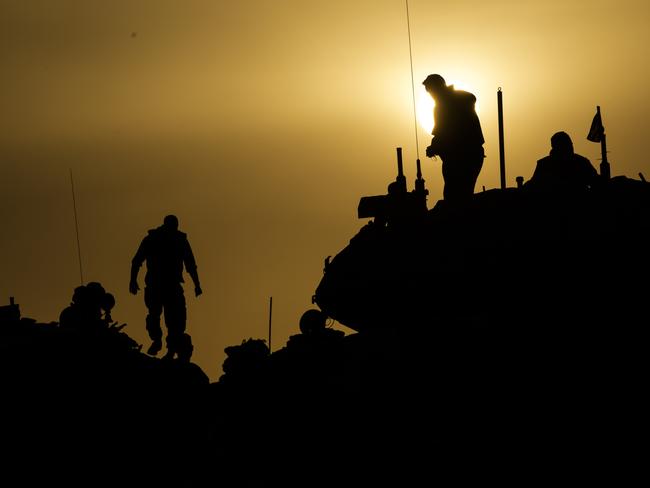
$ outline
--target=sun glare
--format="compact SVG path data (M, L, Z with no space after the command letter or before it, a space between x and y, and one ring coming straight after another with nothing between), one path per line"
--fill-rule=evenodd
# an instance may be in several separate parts
M432 131L435 125L433 117L433 109L435 106L435 102L426 91L423 85L420 85L416 93L416 114L418 122L421 127L427 134L431 134ZM453 85L455 89L467 91L476 94L471 87L463 83L457 83L453 81L447 81L447 85ZM480 115L479 103L477 101L476 106L476 112Z
M431 134L434 126L433 111L435 104L434 100L431 97L425 90L424 86L420 86L417 93L416 110L417 119L421 127L427 134Z

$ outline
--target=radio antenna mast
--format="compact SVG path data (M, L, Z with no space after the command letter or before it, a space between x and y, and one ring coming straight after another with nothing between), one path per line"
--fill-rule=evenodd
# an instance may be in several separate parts
M269 315L268 336L268 342L269 354L271 354L271 350L272 344L271 346L272 332L272 315L273 303L273 299L272 295L269 299Z
M418 139L417 116L416 107L415 90L413 68L412 46L411 39L410 17L409 12L409 7L408 0L404 0L406 1L406 12L409 47L410 68L411 76L412 94L413 108L414 124L415 134L416 150L417 160L419 164L419 143Z
M72 194L73 208L75 224L77 245L78 256L81 285L84 285L81 254L80 248L80 244L78 222L77 215L75 194L74 189L74 185L72 169L70 167L70 177Z

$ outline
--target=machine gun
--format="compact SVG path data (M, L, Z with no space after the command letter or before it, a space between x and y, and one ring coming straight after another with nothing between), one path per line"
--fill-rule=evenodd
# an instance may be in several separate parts
M358 207L358 218L374 217L377 223L388 223L411 218L426 213L427 209L427 199L428 191L425 187L425 181L422 177L420 162L417 158L417 177L415 181L415 188L410 193L407 189L406 179L403 172L402 148L397 147L397 161L398 173L396 179L388 185L387 195L365 196L361 198Z

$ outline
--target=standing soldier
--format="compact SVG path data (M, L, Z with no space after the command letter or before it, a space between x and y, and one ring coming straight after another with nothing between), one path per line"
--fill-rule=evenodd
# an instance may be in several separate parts
M453 85L447 86L442 76L435 74L429 76L422 82L427 91L435 101L434 116L435 126L432 133L433 137L430 145L426 150L426 157L440 156L442 160L442 171L445 184L443 194L444 200L457 202L469 199L474 192L474 188L485 157L483 146L484 140L479 120L475 110L476 97L471 93L454 89Z
M147 307L146 328L152 342L147 352L155 357L162 347L162 333L160 319L163 309L167 330L167 353L164 358L172 359L175 353L180 359L189 360L192 352L191 337L185 333L186 325L186 307L183 289L183 266L194 282L196 297L202 294L198 276L196 263L186 234L178 230L178 218L172 214L164 218L163 226L150 230L142 241L132 261L129 291L135 295L139 289L137 279L139 268L146 259L147 271L145 278L144 300Z

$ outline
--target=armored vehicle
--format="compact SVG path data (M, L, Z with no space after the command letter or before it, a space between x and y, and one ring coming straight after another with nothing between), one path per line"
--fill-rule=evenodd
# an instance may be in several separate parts
M647 280L650 265L647 255L650 244L650 186L640 173L640 179L618 176L600 175L597 185L564 191L546 191L520 184L515 188L492 189L477 193L468 202L452 205L441 199L429 210L426 203L427 193L419 168L414 190L408 191L398 147L398 176L386 195L362 197L358 210L359 218L371 218L350 241L326 266L313 298L323 313L358 332L390 328L428 330L437 328L516 327L552 327L569 324L579 327L625 323L631 325L644 321Z

